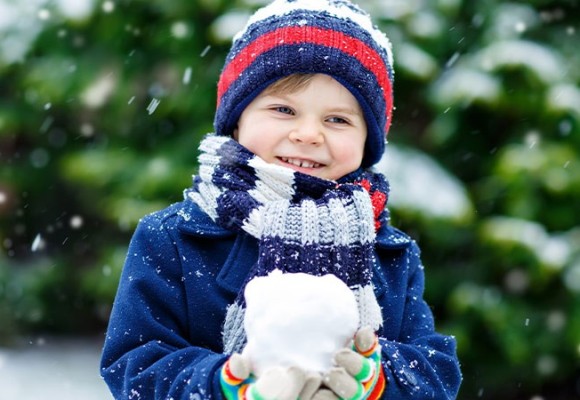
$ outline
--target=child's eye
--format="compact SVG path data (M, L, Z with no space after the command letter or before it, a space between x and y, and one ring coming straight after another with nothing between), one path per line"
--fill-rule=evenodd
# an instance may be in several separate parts
M345 119L340 117L335 116L327 119L328 122L340 124L349 124L349 121Z
M294 113L292 109L286 106L277 106L273 108L275 109L274 110L278 112L290 115L293 115Z

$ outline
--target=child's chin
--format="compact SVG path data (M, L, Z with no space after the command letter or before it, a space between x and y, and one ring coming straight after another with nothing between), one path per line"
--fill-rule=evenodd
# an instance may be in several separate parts
M321 177L322 174L321 173L320 168L305 168L293 166L290 168L298 172L308 175L319 177Z
M332 180L334 179L330 178L323 173L320 169L315 170L309 169L311 170L305 169L299 169L297 171L307 175L326 180Z

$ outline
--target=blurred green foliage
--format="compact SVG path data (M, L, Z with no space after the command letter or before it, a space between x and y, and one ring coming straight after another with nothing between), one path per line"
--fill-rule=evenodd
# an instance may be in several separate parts
M465 378L460 398L519 399L541 398L568 399L580 397L580 106L579 5L577 1L360 0L393 42L396 66L396 110L384 167L393 184L391 206L394 223L416 237L422 249L427 275L427 299L433 307L440 331L456 335ZM79 334L103 332L132 230L140 217L180 199L196 168L197 142L212 126L217 78L231 37L258 2L201 0L109 1L84 0L87 9L74 15L63 4L47 0L38 7L0 1L0 20L0 342L9 342L15 335L36 332Z

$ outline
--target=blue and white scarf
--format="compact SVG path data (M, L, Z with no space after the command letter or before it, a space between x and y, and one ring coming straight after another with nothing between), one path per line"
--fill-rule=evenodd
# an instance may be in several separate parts
M382 175L359 170L336 182L322 179L266 162L229 137L209 135L200 143L199 174L195 176L193 187L185 192L186 196L198 204L218 225L238 232L243 231L259 240L259 257L248 276L246 282L257 276L264 276L276 269L286 272L303 272L315 275L335 274L353 290L358 302L361 326L369 325L376 330L382 325L382 315L374 293L371 281L373 266L376 261L374 242L377 228L388 222L389 216L386 206L389 185ZM245 311L244 284L233 304L228 307L223 333L224 351L229 354L241 351L246 343L243 321Z

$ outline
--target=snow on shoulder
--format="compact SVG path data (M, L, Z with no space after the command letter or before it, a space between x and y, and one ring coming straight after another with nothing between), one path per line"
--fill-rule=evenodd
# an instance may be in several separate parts
M247 336L247 344L242 354L248 357L257 376L269 368L276 366L298 366L307 371L325 372L332 367L332 357L337 350L346 346L355 334L359 324L359 318L357 302L354 294L347 285L334 275L315 276L302 273L284 273L276 269L267 276L255 278L248 283L245 290L246 308L244 324Z

